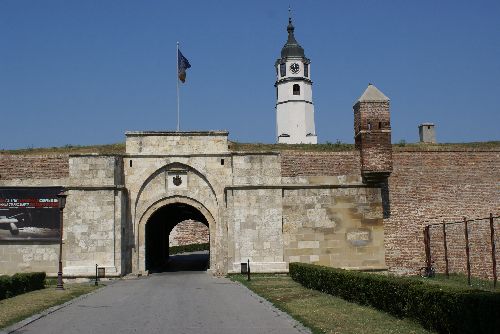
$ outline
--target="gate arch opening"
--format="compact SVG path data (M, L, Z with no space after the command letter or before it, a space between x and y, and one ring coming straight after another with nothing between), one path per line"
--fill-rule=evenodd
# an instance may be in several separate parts
M209 266L209 254L173 255L170 254L169 243L170 235L175 226L182 222L191 220L202 223L209 229L209 222L202 212L193 206L185 203L179 203L178 202L168 204L157 209L148 219L145 226L145 269L151 272L188 270L207 270Z

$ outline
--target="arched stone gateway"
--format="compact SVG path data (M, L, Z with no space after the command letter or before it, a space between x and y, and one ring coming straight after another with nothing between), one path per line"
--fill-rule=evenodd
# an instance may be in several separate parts
M221 269L217 266L218 258L215 242L217 238L216 235L215 221L211 213L200 203L195 200L185 197L175 196L168 198L164 198L148 208L140 220L138 227L138 251L136 255L137 263L137 270L142 271L155 269L164 265L168 257L168 236L173 227L182 221L190 219L202 222L209 228L210 242L210 266L208 270L212 272L216 272Z

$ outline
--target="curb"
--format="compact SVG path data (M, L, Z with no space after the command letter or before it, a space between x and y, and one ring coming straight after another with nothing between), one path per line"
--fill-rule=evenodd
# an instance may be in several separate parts
M66 302L65 303L53 306L37 314L33 315L10 326L0 330L0 334L8 334L13 333L34 322L48 315L68 306L74 303L82 300L114 283L109 283L100 288L83 295L77 297Z

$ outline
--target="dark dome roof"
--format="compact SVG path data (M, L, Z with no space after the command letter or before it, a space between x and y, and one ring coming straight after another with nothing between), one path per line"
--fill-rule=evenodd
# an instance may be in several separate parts
M281 51L281 58L294 57L300 57L305 58L304 49L299 45L294 36L294 26L293 26L291 18L289 18L289 23L287 27L288 35L288 39L286 43L283 47Z

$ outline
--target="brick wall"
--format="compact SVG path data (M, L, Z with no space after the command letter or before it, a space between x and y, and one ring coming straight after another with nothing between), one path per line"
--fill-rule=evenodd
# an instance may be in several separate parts
M69 157L66 155L0 155L0 180L25 179L57 179L69 177Z
M360 174L360 158L359 151L333 152L314 152L292 151L283 151L281 154L281 175L284 177L309 176L341 175Z
M419 151L412 147L412 151L393 151L394 169L389 179L389 203L390 216L384 220L385 230L386 264L396 273L413 273L419 268L425 265L425 254L423 240L423 229L426 224L459 221L465 216L469 219L487 217L491 211L494 215L500 215L500 151L474 151L465 149L454 151ZM282 152L282 176L309 176L354 174L360 172L359 152L286 152ZM469 230L473 274L477 276L491 276L491 257L488 224L471 223ZM457 272L465 272L465 246L463 226L449 225L447 233L450 262L450 270ZM438 272L444 271L444 251L442 247L442 228L432 229L431 242ZM500 222L496 219L497 261L500 265Z
M472 221L468 223L468 234L470 253L470 258L471 272L473 276L482 277L493 278L491 251L491 239L489 219ZM448 263L449 273L467 273L466 268L466 251L465 224L462 222L446 225L446 234ZM438 272L444 273L446 265L445 258L443 225L433 225L430 229L431 257L434 262L434 266ZM497 272L500 272L500 251L497 246L500 245L500 219L494 219L495 235L497 266Z
M423 229L426 224L459 221L464 217L473 218L487 217L489 213L500 214L500 152L496 151L481 152L480 151L460 151L394 152L394 169L389 181L390 217L385 222L386 263L394 272L407 273L412 272L425 265L425 254L423 240ZM465 267L465 252L463 238L463 227L454 224L448 228L449 238L448 244L450 255L453 259L452 268L462 272ZM471 240L471 255L474 248L476 274L483 270L479 263L484 262L487 267L489 253L485 253L484 243L489 241L485 237L483 228L474 224L470 226ZM438 231L432 231L431 240L436 250L441 242ZM437 269L442 270L441 255L437 254Z
M192 244L209 243L209 230L207 226L200 222L189 220L180 223L176 225L170 233L169 238L169 246L176 246Z

